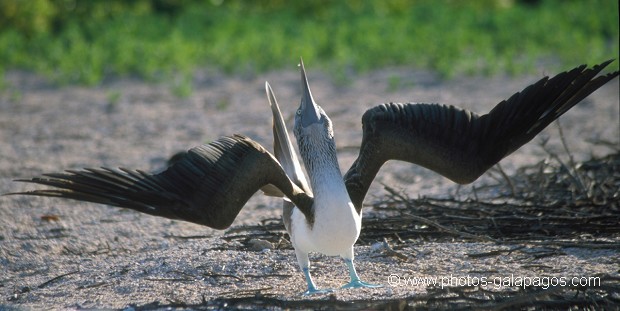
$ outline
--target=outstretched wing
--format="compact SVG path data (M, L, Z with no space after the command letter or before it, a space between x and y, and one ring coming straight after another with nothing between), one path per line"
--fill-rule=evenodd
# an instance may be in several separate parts
M209 144L193 148L177 162L159 174L151 174L136 170L107 168L74 170L61 173L46 174L40 177L18 181L48 185L59 189L37 190L12 194L19 194L58 197L98 203L128 208L149 214L174 219L179 219L218 229L224 229L230 226L241 209L252 195L262 187L271 183L298 205L304 213L309 211L313 199L307 195L288 178L280 165L272 155L256 142L242 135L235 135L230 137L224 137Z
M549 124L604 84L618 75L618 71L594 78L599 72L612 61L608 61L588 69L583 65L567 72L561 73L550 79L546 77L501 102L487 114L480 116L468 111L451 106L432 104L403 104L397 103L383 104L368 110L362 118L363 128L363 137L359 156L344 177L349 194L357 210L361 211L363 200L373 179L380 168L386 161L394 159L418 164L434 171L458 183L464 184L472 182L502 159L532 139Z

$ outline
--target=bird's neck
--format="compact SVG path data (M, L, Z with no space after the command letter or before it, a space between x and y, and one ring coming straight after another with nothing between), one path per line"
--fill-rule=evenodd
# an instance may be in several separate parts
M303 155L303 160L309 175L310 182L315 199L319 201L323 199L332 200L338 198L348 199L348 194L342 176L337 159L335 149L333 142L327 146L320 146L323 148L313 148Z

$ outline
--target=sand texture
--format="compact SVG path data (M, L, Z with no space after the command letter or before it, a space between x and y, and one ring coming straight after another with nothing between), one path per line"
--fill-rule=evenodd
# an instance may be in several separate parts
M283 234L282 247L271 244L267 250L262 250L260 237L253 241L234 239L235 232L219 231L189 223L150 216L128 210L68 200L21 196L1 196L0 201L0 309L139 308L149 309L162 306L197 305L219 298L248 297L267 297L283 302L302 301L305 282L298 268L294 253ZM300 101L300 84L298 70L293 66L288 70L253 76L233 77L206 70L195 76L192 94L186 98L176 98L167 83L154 84L128 79L107 81L99 87L55 86L36 76L20 72L7 73L8 87L0 93L0 193L23 191L37 187L12 181L45 173L87 167L123 167L154 171L165 167L167 158L174 153L234 133L246 134L272 150L271 116L264 89L264 81L270 81L290 130L294 112ZM398 251L407 256L407 260L391 256L378 256L377 240L356 245L356 266L364 281L385 285L379 289L337 290L332 294L309 298L320 301L394 300L428 294L427 286L396 283L394 277L441 277L474 275L501 276L519 275L588 276L611 273L618 277L619 248L597 249L567 248L548 256L538 257L523 251L488 257L466 255L518 247L456 237L435 241L411 239L400 245ZM336 83L327 75L313 71L311 65L307 67L314 98L333 120L341 170L346 171L356 157L361 139L361 116L365 110L383 102L435 102L455 105L484 114L497 103L541 78L547 72L541 67L541 74L522 77L463 77L445 82L431 73L399 69L386 69L353 77L349 84ZM574 160L581 161L613 152L611 148L591 141L619 141L619 84L616 78L559 119ZM379 173L366 199L368 205L386 200L385 184L410 197L433 197L472 196L472 188L494 183L487 173L471 186L458 187L446 179L428 170L407 163L389 162ZM556 124L552 125L534 140L501 162L503 169L511 175L518 167L535 164L550 156L540 145L541 138L549 138L547 146L565 158ZM247 204L232 226L255 225L266 219L278 219L281 214L281 200L256 194ZM337 288L349 281L342 259L312 255L313 277L320 288ZM373 208L367 208L364 217L374 214ZM620 235L609 239L620 243ZM527 246L534 253L537 247Z

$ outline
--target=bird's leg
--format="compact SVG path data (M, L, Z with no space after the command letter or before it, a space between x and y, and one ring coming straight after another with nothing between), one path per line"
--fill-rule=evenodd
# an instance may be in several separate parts
M317 289L315 285L309 272L309 269L310 268L306 267L302 269L305 276L308 288L302 295L322 294L326 293L330 293L333 291L330 289L320 289L322 290Z
M344 260L348 267L351 280L350 282L342 287L343 289L348 288L361 288L359 287L376 288L383 287L382 285L374 284L367 283L363 281L361 281L355 269L353 262L353 260L348 258L344 258Z
M313 281L309 271L310 264L309 262L308 253L300 251L299 249L295 248L296 257L297 257L299 265L303 272L306 280L308 289L301 295L305 295L320 294L329 293L333 291L330 289L325 289L321 290L317 289L315 284Z

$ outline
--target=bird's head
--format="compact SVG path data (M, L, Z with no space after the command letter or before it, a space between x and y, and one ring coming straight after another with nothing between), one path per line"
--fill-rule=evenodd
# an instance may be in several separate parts
M302 95L300 105L295 115L294 134L297 140L299 148L307 168L311 158L318 156L317 152L324 154L332 154L335 159L335 146L333 129L331 121L322 108L316 104L312 96L305 71L303 61L300 60L301 77L302 87Z
M302 95L300 105L295 115L294 134L299 142L301 136L306 136L321 139L333 140L333 131L331 121L322 108L315 103L311 92L303 63L300 59L300 65L302 88Z

